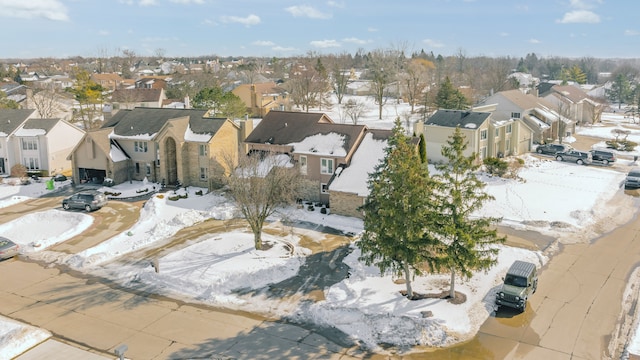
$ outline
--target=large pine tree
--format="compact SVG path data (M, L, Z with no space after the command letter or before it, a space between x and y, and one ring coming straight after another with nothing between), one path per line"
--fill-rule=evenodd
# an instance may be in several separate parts
M497 231L494 226L500 219L496 218L474 217L473 213L478 210L488 201L494 198L483 190L485 185L476 175L480 165L475 163L476 154L465 155L468 143L460 129L456 128L453 134L442 148L442 155L449 161L435 166L439 173L434 176L438 183L437 194L441 208L436 221L440 224L432 229L439 234L439 238L445 243L445 251L446 255L445 268L449 269L451 276L450 297L455 299L455 277L457 273L467 278L471 277L473 271L490 269L496 262L495 256L499 253L496 244L504 243L505 238L498 236Z
M370 192L362 208L364 212L364 234L357 244L361 251L360 260L367 264L378 266L382 275L389 271L396 275L405 275L407 298L414 298L411 284L414 274L420 275L426 264L433 269L439 253L436 249L440 243L431 236L429 221L434 218L431 213L435 210L430 201L432 182L427 167L422 164L417 148L404 133L400 120L397 119L383 160L369 177L368 187Z

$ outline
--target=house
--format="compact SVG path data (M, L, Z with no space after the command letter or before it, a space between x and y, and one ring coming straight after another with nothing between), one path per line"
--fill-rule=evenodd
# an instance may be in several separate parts
M578 87L570 85L555 85L545 94L539 94L543 98L554 105L554 109L558 113L578 123L586 123L591 124L599 121L600 114L604 105L596 101L592 98L584 91Z
M273 111L269 112L249 135L244 142L249 152L268 152L289 155L294 163L298 166L307 183L305 199L329 205L329 185L338 169L348 167L355 152L367 132L367 126L361 125L335 124L326 114L279 111Z
M135 80L135 89L165 89L166 91L167 85L167 81L160 77L146 77Z
M498 92L484 100L479 106L485 106L489 105L493 106L492 114L492 118L496 120L521 119L533 132L532 137L533 143L539 143L552 142L559 138L559 132L563 129L563 136L571 135L575 133L575 122L565 117L559 115L554 109L554 104L544 99L531 94L526 94L517 89Z
M519 154L525 152L531 151L531 129L521 121L513 118L506 120L493 120L491 112L456 110L439 110L423 122L416 123L414 131L418 134L423 132L426 143L427 160L431 163L441 163L448 160L440 153L442 148L453 134L456 127L460 128L468 144L464 154L466 157L476 152L478 164L487 157L501 157Z
M133 109L139 107L158 108L162 107L163 101L167 98L164 89L160 88L135 88L131 89L122 89L116 90L112 93L111 100L114 109Z
M369 193L368 182L370 173L374 171L376 166L385 158L385 150L388 145L388 140L392 133L392 130L368 129L354 154L349 167L339 167L334 177L329 185L329 193L331 208L331 213L346 216L363 218L363 214L359 207L363 205Z
M291 106L287 92L274 82L263 83L243 84L239 85L232 90L232 93L239 97L245 104L247 108L247 113L255 117L264 117L270 110L281 110L279 111L289 110Z
M227 175L237 159L242 127L228 119L210 118L205 110L153 108L135 108L131 110L121 110L98 130L88 132L72 153L74 180L78 182L88 181L101 183L104 178L111 178L115 184L133 180L145 180L173 185L180 184L211 189L218 187L223 176ZM227 158L232 160L232 165L226 162Z
M113 91L119 88L123 80L118 74L114 73L93 73L90 78L96 83L100 85L104 88L108 90Z
M50 176L56 174L71 172L71 163L67 160L67 156L84 135L84 131L61 119L45 119L35 118L36 110L18 110L2 109L0 113L0 174L10 174L11 167L17 164L23 164L29 173L33 173L43 176Z

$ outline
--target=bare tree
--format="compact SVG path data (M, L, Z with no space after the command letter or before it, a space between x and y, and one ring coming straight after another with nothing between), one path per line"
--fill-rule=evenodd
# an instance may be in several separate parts
M302 178L300 171L291 164L289 156L283 154L255 152L248 156L240 158L238 165L231 173L227 179L230 194L248 223L254 235L255 250L261 250L263 246L262 239L262 229L266 219L281 207L294 204L298 198L301 190ZM225 161L228 165L233 165L233 160L229 155Z
M372 91L374 99L378 105L379 111L379 119L382 120L382 110L389 95L389 88L392 82L396 80L397 69L396 65L397 55L395 51L391 50L376 50L368 54L368 60L367 64L368 76L371 81Z
M50 83L45 87L34 92L31 100L41 118L46 119L55 118L57 114L64 110L60 103L61 97L58 91L52 83Z
M339 105L341 104L347 89L347 85L351 79L350 58L350 55L344 52L343 54L330 58L331 78L331 82L332 88L337 98L337 102Z
M432 82L431 76L431 72L435 69L435 65L431 61L420 58L415 58L410 61L405 70L401 75L401 79L402 79L406 97L411 106L411 112L413 112L416 104L422 100L423 96L423 92L428 85Z
M330 87L327 74L319 58L314 59L312 53L309 56L301 60L291 68L289 79L282 87L288 90L295 105L302 107L304 111L308 112L311 107L327 105L327 93Z
M571 110L568 104L558 99L557 105L558 121L558 137L559 143L562 143L565 136L567 126L567 122L570 121L571 114Z
M366 104L354 99L350 99L343 105L345 113L352 121L354 125L357 125L358 120L361 115L365 112L366 108Z

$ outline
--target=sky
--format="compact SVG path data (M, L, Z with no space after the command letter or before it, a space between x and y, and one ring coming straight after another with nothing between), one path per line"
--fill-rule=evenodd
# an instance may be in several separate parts
M312 251L300 244L302 236L319 244L325 240L325 234L312 230L282 225L280 219L296 219L358 234L364 229L359 219L294 208L283 209L271 218L269 227L287 230L288 236L278 237L265 233L262 240L275 245L256 256L251 232L237 230L204 236L158 259L159 273L145 264L124 264L110 261L142 247L161 244L183 228L211 218L223 220L236 216L238 210L220 194L197 195L198 188L179 189L178 194L190 193L186 199L170 202L167 196L154 196L144 205L138 222L126 231L78 254L59 253L48 249L54 244L67 240L90 226L94 218L83 212L69 212L56 209L42 211L21 217L0 226L0 234L11 238L22 246L23 256L54 264L66 264L80 271L107 277L125 286L138 286L142 282L148 290L171 296L183 297L207 304L335 327L370 348L378 350L376 343L390 343L402 346L413 342L429 346L447 346L471 339L483 323L494 311L493 301L505 272L515 259L531 261L540 269L550 259L544 251L505 246L499 246L498 262L490 271L477 273L469 280L457 279L456 290L467 294L467 302L457 306L436 298L409 302L398 293L405 285L395 283L391 275L380 276L377 268L364 265L358 261L359 249L352 244L353 252L343 260L350 268L350 277L324 290L325 299L314 303L289 301L283 304L272 297L236 294L231 290L248 287L258 289L294 276ZM614 166L582 166L527 154L522 156L526 163L519 173L521 180L481 177L487 185L486 191L496 199L486 205L475 215L503 217L502 225L525 230L534 230L557 238L560 243L587 242L594 238L594 224L603 219L617 219L619 225L628 221L635 211L633 197L617 197L614 205L608 204L619 192L626 170L635 165L631 154L620 154ZM0 354L18 354L52 336L48 331L0 317ZM46 190L43 183L15 186L0 183L0 209L43 194ZM580 128L578 133L603 138L595 147L604 146L604 140L611 138L611 129L630 121L619 115L607 114L603 117L609 126ZM416 277L413 290L424 293L440 292L449 274ZM121 192L124 197L155 185L143 182L120 184L108 190ZM631 338L629 350L640 353L640 331L636 330L637 335ZM640 131L632 131L629 140L640 141ZM292 245L294 250L283 252L283 242ZM424 318L421 313L425 310L432 311L433 317ZM67 186L69 182L59 182L55 186ZM47 227L37 226L43 222L51 224ZM572 201L558 201L568 196ZM548 204L554 204L552 214ZM578 178L586 181L569 181Z
M314 52L323 54L347 52L353 54L360 49L405 49L407 53L423 50L436 54L498 57L502 56L521 57L533 52L540 57L560 56L564 57L629 58L638 56L636 49L640 34L640 25L635 17L640 11L640 3L633 1L611 0L523 0L511 1L479 0L403 0L395 1L339 0L305 2L297 0L45 0L0 0L0 32L5 34L0 52L0 59L13 58L118 56L124 50L130 50L141 56L152 56L161 53L167 57L236 56L286 57Z

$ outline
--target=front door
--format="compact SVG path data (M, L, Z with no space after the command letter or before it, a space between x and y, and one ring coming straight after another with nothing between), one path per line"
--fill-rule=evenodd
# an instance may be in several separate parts
M177 183L178 177L177 162L176 143L173 138L168 138L165 142L165 153L167 177L167 185L174 185Z

